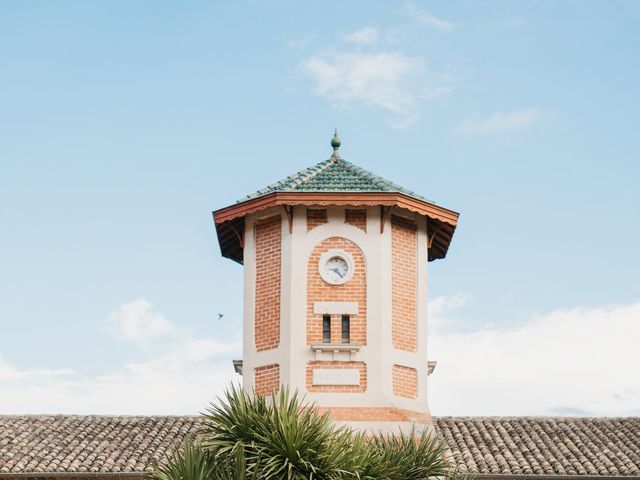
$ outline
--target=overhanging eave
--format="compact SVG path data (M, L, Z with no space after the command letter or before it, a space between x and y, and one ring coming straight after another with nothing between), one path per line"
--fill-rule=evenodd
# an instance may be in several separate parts
M429 245L429 261L445 257L458 221L459 213L399 192L275 192L257 198L251 199L214 211L213 215L222 255L242 264L244 241L244 216L278 206L393 206L417 213L427 218L429 232L436 232Z

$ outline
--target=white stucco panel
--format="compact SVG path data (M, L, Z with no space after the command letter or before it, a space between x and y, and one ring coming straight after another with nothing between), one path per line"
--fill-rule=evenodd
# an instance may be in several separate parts
M360 385L360 373L358 369L314 369L312 380L314 385Z
M314 302L314 314L345 314L358 315L358 302Z

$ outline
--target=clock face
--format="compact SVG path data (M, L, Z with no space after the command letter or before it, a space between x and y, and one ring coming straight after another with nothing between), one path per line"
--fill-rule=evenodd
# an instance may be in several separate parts
M332 256L324 263L324 278L331 283L339 284L340 283L344 283L348 279L349 269L349 265L345 259L339 256Z

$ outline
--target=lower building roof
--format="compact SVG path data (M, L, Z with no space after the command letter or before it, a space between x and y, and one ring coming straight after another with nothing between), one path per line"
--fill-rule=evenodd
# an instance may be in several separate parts
M504 478L553 477L603 478L624 476L640 478L640 417L606 418L544 417L433 417L436 430L449 446L449 454L460 472L482 477ZM144 416L10 415L0 417L0 477L141 476L146 474L186 437L196 437L202 425L202 418L195 416Z
M496 475L625 476L640 476L640 417L611 418L523 417L440 417L434 419L437 430L448 445L460 471L473 474Z

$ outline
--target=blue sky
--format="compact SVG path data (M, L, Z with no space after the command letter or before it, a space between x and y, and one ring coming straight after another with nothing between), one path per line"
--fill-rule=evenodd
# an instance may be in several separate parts
M341 131L343 157L463 214L447 259L431 263L432 350L440 362L430 386L434 414L637 414L640 396L637 378L640 301L638 115L640 108L640 4L631 1L493 2L273 2L5 2L0 17L0 359L0 412L194 413L232 378L230 359L238 356L241 321L241 266L220 257L210 213L267 184L328 157L333 127ZM527 390L554 392L538 403L514 393ZM122 399L122 390L136 393L136 401ZM504 402L489 401L501 389Z

